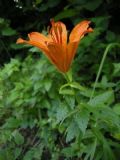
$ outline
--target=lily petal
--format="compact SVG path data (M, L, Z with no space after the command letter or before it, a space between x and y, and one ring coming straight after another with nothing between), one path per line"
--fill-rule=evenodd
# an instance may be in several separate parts
M30 40L31 41L35 41L40 43L44 45L45 45L45 42L50 42L51 40L47 37L40 33L36 32L32 32L28 34L28 36Z
M67 47L67 68L69 69L73 59L74 59L75 53L76 55L76 51L78 47L78 44L80 43L76 42L72 42L68 44Z
M17 44L24 43L25 40L21 39L23 38L18 38L16 42Z
M69 43L70 42L80 41L81 37L82 39L86 33L94 31L90 28L88 28L90 23L92 22L86 20L84 21L83 21L79 23L75 26L71 32L69 39Z
M62 45L66 45L67 43L67 32L65 24L59 21L60 22L54 22L54 20L51 20L52 28L50 30L50 34L54 42L58 43Z
M54 43L48 43L48 47L51 58L52 64L53 62L55 66L62 72L66 72L65 56L66 53L64 53L64 50L61 46L61 45Z
M46 45L44 44L42 43L44 42L40 43L39 41L32 40L28 40L28 41L21 38L19 38L16 43L18 44L22 43L29 44L33 46L37 47L43 51L46 51L44 52L48 51L48 49Z

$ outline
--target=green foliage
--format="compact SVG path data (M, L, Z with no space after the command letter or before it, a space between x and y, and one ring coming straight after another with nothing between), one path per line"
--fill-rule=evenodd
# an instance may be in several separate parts
M70 86L74 91L74 95L59 93L60 86L64 84L65 81L52 65L48 63L44 57L35 60L29 55L23 62L18 59L12 59L10 63L5 65L0 72L0 86L1 90L0 95L1 99L0 106L0 117L1 125L0 129L1 145L1 153L0 155L2 160L8 159L9 156L13 160L18 159L29 160L38 160L43 159L47 156L51 159L56 160L63 157L68 159L70 158L77 159L82 156L86 160L91 159L108 159L113 160L119 158L119 153L116 157L115 153L117 153L119 149L120 125L119 103L114 105L116 93L108 85L105 92L102 85L99 85L99 89L95 93L94 98L89 101L89 97L85 94L89 94L89 90L84 88L78 87L80 84L70 82L64 86L64 88ZM105 83L109 83L106 80ZM114 152L112 150L114 147Z

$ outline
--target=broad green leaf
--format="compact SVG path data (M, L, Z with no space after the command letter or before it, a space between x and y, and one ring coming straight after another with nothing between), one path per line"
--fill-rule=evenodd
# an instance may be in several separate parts
M75 15L79 13L75 10L73 9L66 9L68 10L64 10L55 16L54 19L57 21L64 18L67 18L75 16Z
M2 31L2 35L5 36L11 36L16 34L16 31L11 28L4 28Z
M34 155L34 151L32 150L28 150L25 155L24 154L23 160L32 160Z
M44 79L44 86L47 92L48 91L49 91L52 85L52 81L49 79Z
M15 159L17 159L21 153L22 149L23 148L15 148L14 155L15 155Z
M110 16L109 15L108 16L98 16L91 19L92 22L94 22L96 24L96 27L98 27L98 29L97 30L99 30L99 32L106 30L108 26L109 21L108 21L110 19ZM96 30L96 29L95 29ZM100 33L99 34L100 34Z
M20 134L18 130L15 130L12 134L12 135L14 138L16 144L19 145L20 145L24 143L24 137Z
M75 154L75 152L73 148L71 147L67 147L62 149L62 154L66 156L66 157L70 157L69 158L74 156Z
M112 110L114 109L110 109L112 108L106 106L105 108L101 109L100 113L99 118L101 118L102 121L107 123L107 125L113 130L110 132L113 132L117 130L119 130L120 132L120 119L118 115Z
M35 148L34 149L34 158L37 160L41 160L42 154L44 151L44 146L41 142L41 144Z
M92 99L91 99L89 103L91 106L95 106L106 103L107 104L109 104L113 102L114 100L114 93L111 89L110 91L107 91L101 94L96 96Z
M102 0L96 0L98 1L95 0L91 0L93 1L88 1L84 6L85 8L91 11L93 11L99 7L102 2Z
M108 82L108 80L106 76L104 75L102 78L101 82L97 83L96 88L100 88L104 89L114 87L116 86L116 83Z
M120 72L120 63L113 63L114 67L113 76L119 76Z
M44 99L41 99L40 104L41 102L41 107L39 108L47 108L47 109L51 108L50 102L46 99L42 98Z
M13 117L11 117L7 119L6 122L7 123L3 123L5 124L1 127L4 128L9 129L12 128L10 129L14 128L13 129L18 127L20 124L20 120L17 119Z
M66 142L68 142L72 140L74 138L79 134L79 130L75 122L73 122L75 121L71 122L66 131L67 133L66 138Z
M64 96L67 103L72 109L75 108L75 97L71 95L67 95L65 96Z
M120 115L120 103L116 103L118 104L115 104L113 108L114 112L118 115Z
M89 114L88 110L84 109L86 108L81 108L81 110L77 113L76 113L74 117L75 121L77 124L79 128L83 134L84 135L87 127L88 125L89 118Z
M67 115L68 113L68 109L66 104L64 103L62 103L58 106L56 116L57 120L57 124L58 123L64 119Z

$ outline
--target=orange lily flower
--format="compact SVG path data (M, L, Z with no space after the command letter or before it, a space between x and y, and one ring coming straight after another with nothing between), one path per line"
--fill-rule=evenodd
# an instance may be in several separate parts
M85 20L77 24L70 33L69 40L67 40L67 32L65 24L59 21L60 22L54 22L52 19L51 24L52 26L47 36L37 32L33 32L28 34L29 40L24 40L21 38L20 37L17 41L17 43L24 43L29 44L38 48L43 51L43 52L48 58L57 68L60 71L64 73L68 72L69 69L71 65L72 61L74 57L79 43L86 33L94 31L89 27L90 21Z

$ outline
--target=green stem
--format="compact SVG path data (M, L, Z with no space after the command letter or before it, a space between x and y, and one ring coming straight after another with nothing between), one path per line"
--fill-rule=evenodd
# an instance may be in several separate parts
M109 50L114 46L116 46L120 47L120 44L118 43L112 43L108 45L105 50L101 61L100 66L98 70L97 74L93 88L92 93L90 99L91 100L93 98L96 87L97 84L102 70L103 66L105 60Z
M68 83L71 82L72 82L72 70L67 71L69 72L63 73L63 74Z

